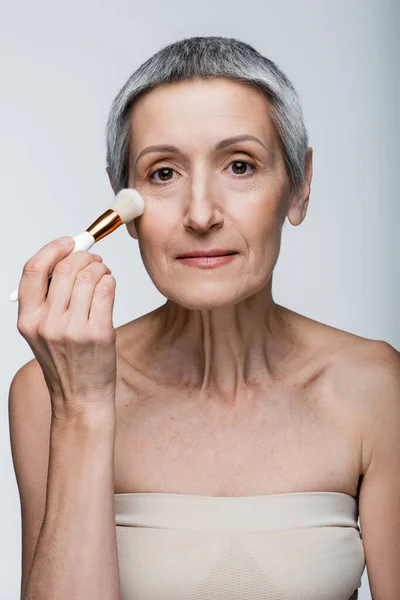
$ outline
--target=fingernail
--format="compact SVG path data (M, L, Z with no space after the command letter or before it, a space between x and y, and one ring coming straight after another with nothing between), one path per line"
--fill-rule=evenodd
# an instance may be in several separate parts
M67 246L71 246L73 241L74 240L70 237L66 236L66 237L59 238L58 241L61 244Z

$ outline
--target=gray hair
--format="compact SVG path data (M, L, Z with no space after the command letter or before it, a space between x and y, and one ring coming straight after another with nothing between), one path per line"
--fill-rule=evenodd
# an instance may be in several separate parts
M106 161L111 175L115 193L128 186L129 172L129 150L130 130L129 113L134 101L145 92L162 84L207 78L224 77L252 84L263 91L269 100L270 114L278 134L292 191L298 192L305 177L305 155L308 144L308 137L298 96L293 86L285 74L269 59L262 55L250 45L237 39L211 36L187 38L164 47L145 62L132 74L114 99L108 116L105 133L106 143Z

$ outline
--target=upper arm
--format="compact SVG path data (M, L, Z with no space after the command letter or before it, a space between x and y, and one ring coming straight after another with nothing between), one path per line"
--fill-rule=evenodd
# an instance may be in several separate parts
M20 497L22 545L21 578L21 598L23 597L45 511L49 450L51 415L51 407L50 396L39 363L34 359L19 369L11 382L8 402L11 451L15 474Z
M364 394L365 404L365 437L363 444L369 457L367 469L362 479L359 496L359 507L360 525L365 554L369 582L373 600L398 600L400 596L400 353L384 341L377 346L372 362L368 365L369 373L366 377Z

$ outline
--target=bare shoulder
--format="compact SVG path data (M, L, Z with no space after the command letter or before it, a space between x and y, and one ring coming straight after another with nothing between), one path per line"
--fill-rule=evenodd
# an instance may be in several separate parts
M322 380L330 405L339 411L361 441L362 449L362 474L365 473L370 463L377 437L377 429L382 426L382 414L390 414L400 409L400 353L386 341L366 338L328 325L289 311L290 319L298 323L298 329L305 340L306 354L319 372L325 373Z
M10 385L9 402L9 412L10 424L13 424L16 420L21 423L25 421L30 424L29 429L32 435L40 428L42 435L44 430L42 424L46 429L50 427L51 411L51 400L47 385L44 377L42 368L36 358L34 358L21 366L15 374Z
M51 400L42 369L37 359L33 358L18 369L11 382L8 403L11 439L12 445L15 440L25 443L34 443L44 449L48 441L48 434L50 429L51 411ZM14 451L18 453L19 449L16 445Z
M359 419L363 445L363 461L362 476L366 473L375 455L380 452L384 440L397 437L400 423L400 353L389 343L379 340L371 340L369 344L365 344L353 358L351 366L353 370L354 378L350 379L351 374L348 369L346 381L353 393L353 400Z
M36 358L33 358L25 363L18 369L13 378L11 385L13 386L17 386L21 389L27 388L32 392L37 392L37 394L32 394L32 397L39 397L42 401L44 396L50 402L50 397L41 366ZM22 400L24 396L22 395Z
M351 437L360 449L360 475L358 487L358 501L361 529L371 591L374 598L399 598L400 588L399 566L400 562L400 550L398 542L400 534L399 506L400 490L400 352L386 341L364 338L315 322L300 321L305 327L306 333L311 331L313 335L307 337L307 347L314 348L310 355L327 375L325 380L329 398L329 406L340 415L340 422L349 425ZM319 343L309 344L310 339Z
M323 323L285 309L287 313L299 320L300 324L298 328L302 335L307 341L306 345L322 358L334 371L335 375L341 375L351 385L353 381L357 385L364 381L363 369L369 374L371 367L381 368L384 372L389 367L389 363L398 361L400 353L386 341L367 338Z
M323 347L324 364L328 366L329 373L327 380L333 392L332 396L340 409L345 414L361 441L362 450L361 467L361 476L366 473L379 443L379 437L384 435L384 430L390 427L390 414L394 422L399 423L400 411L400 353L386 341L366 338L324 325L320 324L319 330L327 341Z

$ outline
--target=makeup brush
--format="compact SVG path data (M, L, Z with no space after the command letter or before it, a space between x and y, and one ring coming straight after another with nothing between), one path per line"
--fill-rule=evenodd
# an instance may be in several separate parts
M144 201L141 195L136 190L129 188L124 188L116 195L111 207L92 223L88 229L74 237L75 245L71 253L81 250L87 251L97 242L108 235L124 223L127 223L139 216L144 212ZM14 302L18 300L18 287L10 296L10 301ZM48 277L51 278L51 272Z

